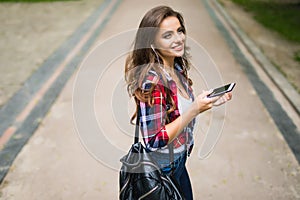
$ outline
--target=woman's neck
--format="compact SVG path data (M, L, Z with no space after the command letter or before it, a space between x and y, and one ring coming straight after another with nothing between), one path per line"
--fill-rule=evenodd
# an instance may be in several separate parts
M163 59L164 66L168 73L170 74L174 74L174 58L170 59Z

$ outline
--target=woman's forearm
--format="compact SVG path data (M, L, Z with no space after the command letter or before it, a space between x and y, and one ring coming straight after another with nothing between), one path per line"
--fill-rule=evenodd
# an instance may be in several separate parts
M167 133L169 137L169 143L171 143L182 131L198 114L210 109L214 106L212 105L218 106L223 104L232 98L232 94L231 93L227 93L221 97L217 97L207 98L207 95L211 93L211 91L203 91L200 95L195 98L195 101L191 104L190 108L175 120L165 126Z
M197 106L195 102L194 102L186 112L185 112L175 120L165 126L167 134L168 134L169 138L169 143L171 143L182 131L199 113L196 106Z

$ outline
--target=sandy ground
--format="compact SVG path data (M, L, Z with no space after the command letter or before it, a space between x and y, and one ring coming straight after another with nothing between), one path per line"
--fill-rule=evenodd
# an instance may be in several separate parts
M203 135L201 131L197 139L198 143L195 148L195 153L188 163L191 174L196 199L299 199L299 166L289 148L253 89L247 78L229 51L227 45L214 26L208 30L201 27L208 27L212 22L199 1L191 1L191 5L181 1L173 1L177 8L183 8L187 21L200 18L207 23L202 26L195 26L189 31L204 45L214 58L226 80L236 80L244 84L242 89L237 87L235 99L227 106L226 121L222 136L212 156L206 160L199 160L197 155ZM71 79L35 134L19 155L1 188L2 199L116 199L118 187L118 171L109 169L105 166L101 165L86 152L74 131L72 111L72 93L73 79ZM12 24L17 24L8 29L1 27L1 45L1 51L7 51L6 56L1 54L1 80L2 102L4 102L21 86L23 82L72 32L93 10L100 3L95 0L88 1L64 2L49 4L1 4L0 16ZM146 8L135 0L128 1L120 5L119 12L110 21L107 27L101 36L105 38L113 33L118 33L122 30L121 25L127 28L136 27L136 23L127 19L135 19L143 14ZM137 11L125 15L124 11L131 9L134 4ZM131 143L131 139L124 144L128 147ZM21 34L17 27L23 25ZM209 124L204 120L203 124L206 128ZM220 48L216 48L216 44L220 44ZM31 17L27 20L26 13ZM153 5L159 2L151 1ZM120 26L111 26L118 23ZM15 66L9 69L8 65ZM40 17L35 16L40 12ZM249 104L245 106L246 100Z
M244 10L240 7L233 3L229 0L220 0L220 1L225 9L233 19L242 29L255 43L261 50L269 60L283 72L287 78L287 79L300 93L300 63L294 60L294 53L300 50L300 44L298 44L288 41L281 37L278 33L270 31L254 20L252 14Z
M21 87L24 82L47 58L50 54L54 52L93 11L101 4L102 0L86 0L82 1L55 2L49 3L0 3L0 22L1 20L0 32L0 107Z
M58 2L50 3L36 3L32 4L24 3L0 3L0 22L1 20L0 33L0 107L21 87L24 82L45 60L67 38L72 34L73 30L81 24L102 1L94 0L87 0L83 1ZM289 42L283 39L277 34L266 29L254 20L250 14L244 11L239 7L227 0L221 0L226 10L248 35L262 50L265 54L275 65L279 66L292 84L300 91L300 63L293 60L294 52L300 50L300 45Z

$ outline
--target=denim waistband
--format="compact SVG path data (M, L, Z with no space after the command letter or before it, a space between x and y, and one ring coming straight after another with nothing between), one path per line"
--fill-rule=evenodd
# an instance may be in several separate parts
M180 147L176 148L174 148L174 154L180 154L184 153L187 149L186 145L181 145ZM155 152L157 152L167 154L169 154L169 148L164 148L166 149L160 149Z
M171 168L172 168L170 159L169 154L157 152L152 152L151 155L154 160L155 160L162 171L162 172L167 174L167 173L171 172ZM174 159L173 166L175 170L181 163L186 161L187 153L188 152L184 151L180 153L174 153Z

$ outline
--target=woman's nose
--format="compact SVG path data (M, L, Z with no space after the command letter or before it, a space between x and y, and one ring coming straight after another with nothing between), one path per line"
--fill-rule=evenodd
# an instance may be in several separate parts
M175 36L174 42L182 42L184 38L184 34L180 33L176 33Z

